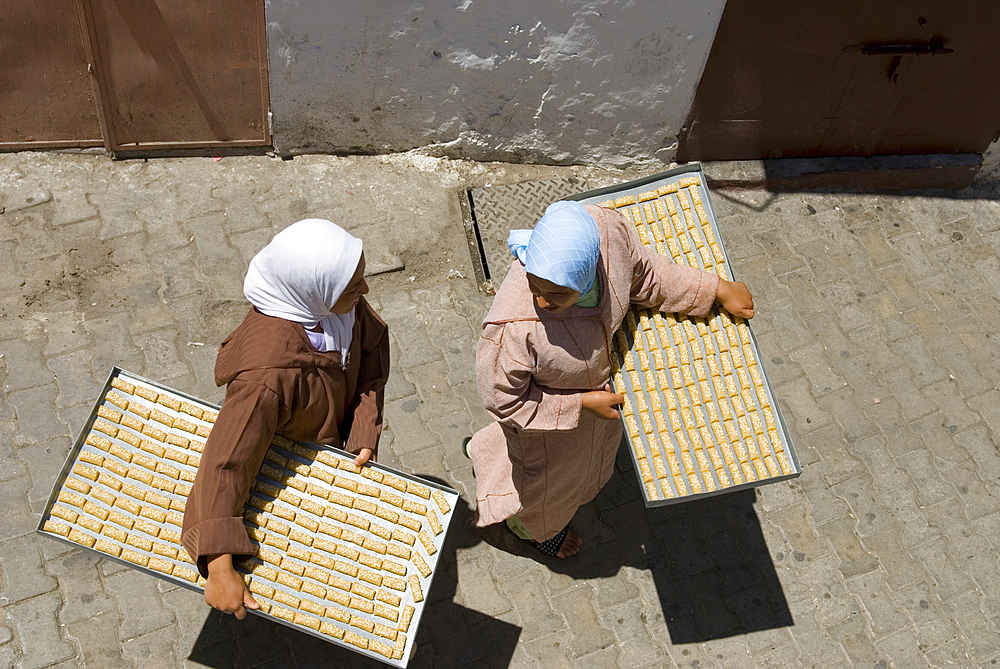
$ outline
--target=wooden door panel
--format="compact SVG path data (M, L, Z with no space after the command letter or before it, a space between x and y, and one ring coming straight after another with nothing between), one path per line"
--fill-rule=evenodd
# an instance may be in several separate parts
M1000 128L1000 97L992 90L1000 75L1000 59L995 57L995 36L1000 29L1000 14L990 0L974 0L959 4L941 0L847 0L843 2L816 2L812 0L728 0L689 118L680 135L678 160L712 160L834 156L861 156L930 153L982 153ZM905 50L939 42L952 52L916 55ZM899 53L882 53L873 47L898 48Z
M172 147L266 146L270 141L266 120L268 105L266 54L262 0L140 0L84 0L94 50L111 148L115 150Z
M102 142L96 98L88 70L88 63L76 5L67 1L42 3L13 1L4 3L3 18L0 22L0 116L0 148L13 150L33 148L101 146Z
M901 100L905 88L890 83L887 74L889 56L867 56L855 51L844 52L838 63L838 74L832 79L830 94L836 102L829 120L829 127L820 144L821 155L842 156L859 156L872 155L880 143L885 131Z

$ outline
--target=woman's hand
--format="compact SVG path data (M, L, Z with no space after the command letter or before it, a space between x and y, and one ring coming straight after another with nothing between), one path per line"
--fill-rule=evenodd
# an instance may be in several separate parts
M603 390L588 391L583 393L582 402L582 407L599 417L609 420L619 419L619 415L618 406L625 400L622 394L611 392L610 384L606 384Z
M232 564L232 557L229 553L208 557L208 569L209 575L204 586L204 594L206 602L214 608L228 614L234 614L236 618L242 620L246 615L246 609L259 609L260 605L248 591L241 575L236 572Z
M355 466L360 467L370 460L374 449L368 448L362 448L359 452L354 460Z
M754 308L752 296L743 282L732 282L721 278L717 293L716 302L733 315L751 319L754 315Z

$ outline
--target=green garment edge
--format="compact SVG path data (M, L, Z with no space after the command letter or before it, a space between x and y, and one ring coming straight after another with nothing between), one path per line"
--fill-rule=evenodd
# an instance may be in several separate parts
M591 288L574 303L574 306L585 308L591 308L596 307L600 304L601 294L598 281L595 280Z
M534 540L518 516L515 515L508 518L506 521L507 526L515 535L524 540L533 542Z

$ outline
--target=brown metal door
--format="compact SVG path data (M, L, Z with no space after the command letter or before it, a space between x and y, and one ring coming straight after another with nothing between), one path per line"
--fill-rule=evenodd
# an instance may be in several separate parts
M1000 128L1000 99L993 86L1000 77L1000 60L993 54L1000 14L989 0L954 3L941 0L843 0L821 3L810 0L728 0L689 119L681 133L679 160L709 160L984 152Z
M14 0L3 3L3 17L0 24L0 150L102 146L102 141L96 99L89 74L85 47L76 5L72 2L27 2Z
M271 143L267 122L268 98L263 0L83 0L96 66L109 149L118 153L155 149L260 146Z

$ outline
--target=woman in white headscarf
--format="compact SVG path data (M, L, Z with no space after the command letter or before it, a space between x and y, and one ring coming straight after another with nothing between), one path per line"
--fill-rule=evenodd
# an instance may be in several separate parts
M610 350L614 334L632 302L662 311L706 315L716 301L734 315L753 317L753 300L743 283L724 281L714 274L677 264L643 246L630 222L613 210L571 202L558 202L549 206L533 231L513 231L507 242L516 258L497 293L477 348L477 374L480 397L496 422L477 432L464 446L472 459L477 485L476 524L480 527L505 520L512 531L549 556L567 557L577 552L583 541L567 528L578 507L594 498L612 474L622 429L617 407L623 396L610 392Z
M284 229L251 260L243 290L252 307L243 322L220 346L215 369L216 384L228 384L225 401L208 439L185 511L182 543L206 578L205 597L210 606L243 619L247 608L259 608L233 566L233 559L254 553L241 517L249 490L274 435L340 447L353 454L358 467L375 456L382 425L383 391L389 372L388 328L363 297L368 291L362 242L328 220L306 219Z

